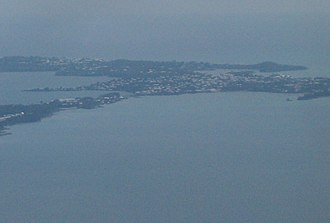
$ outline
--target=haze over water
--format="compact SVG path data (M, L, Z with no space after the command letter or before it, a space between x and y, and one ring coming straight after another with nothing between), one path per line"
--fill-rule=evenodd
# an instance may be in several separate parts
M295 15L285 14L276 15L259 13L250 15L231 14L227 15L177 15L173 16L157 15L130 15L106 16L101 17L84 15L78 18L47 18L43 19L37 18L14 18L7 21L3 19L0 23L5 32L0 35L0 40L2 44L1 56L16 55L28 55L82 57L113 59L121 58L143 60L160 60L199 61L219 63L236 63L251 64L266 61L272 61L285 64L298 64L307 66L323 75L330 74L329 69L323 68L328 66L330 47L328 39L330 35L330 29L327 23L330 19L328 15L306 14Z
M129 222L178 222L271 223L286 222L295 223L330 223L330 177L330 139L330 98L307 101L285 101L289 95L239 92L233 93L199 94L178 96L133 98L95 110L72 110L61 112L38 123L26 124L10 127L11 136L0 137L0 222L12 223L43 222L83 223L100 222L124 223ZM1 47L0 56L23 55L82 57L117 59L201 61L219 63L244 63L249 64L267 61L308 66L311 70L293 73L298 76L330 76L329 62L330 48L328 38L330 34L328 1L261 1L255 0L243 1L191 1L191 6L185 1L103 1L59 1L54 2L34 0L28 2L13 0L0 7L0 39ZM50 73L5 73L0 75L0 104L35 103L61 97L80 96L75 93L25 93L20 90L35 87L69 85L75 86L98 82L101 78L55 77Z

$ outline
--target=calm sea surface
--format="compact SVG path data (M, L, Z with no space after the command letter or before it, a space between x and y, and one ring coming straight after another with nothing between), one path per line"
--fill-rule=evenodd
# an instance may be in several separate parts
M269 223L288 222L293 223L330 222L330 180L329 176L330 162L330 98L307 101L286 101L287 95L256 93L217 93L173 96L133 98L95 110L70 110L59 113L38 123L26 124L10 127L11 136L0 137L0 222L12 223L41 222L85 223L98 222L190 222ZM2 102L9 101L10 95L2 94Z
M0 105L5 104L17 104L21 103L23 104L40 103L40 101L48 102L49 101L58 98L74 97L83 96L95 96L100 94L100 92L33 92L24 92L23 90L33 89L34 88L52 87L54 88L63 86L64 87L70 87L87 85L101 81L105 81L110 78L104 77L71 77L55 76L53 72L32 72L30 73L0 73Z

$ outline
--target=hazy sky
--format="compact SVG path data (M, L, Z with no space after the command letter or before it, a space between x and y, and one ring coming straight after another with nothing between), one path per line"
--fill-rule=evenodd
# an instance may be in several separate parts
M40 0L11 0L9 1L1 0L0 13L3 16L12 17L24 15L31 16L43 16L64 15L68 16L81 15L106 15L127 14L144 15L153 14L157 15L161 14L165 15L174 14L216 14L218 15L232 13L250 13L248 14L260 13L330 13L330 5L329 0L188 0L100 0L54 0L50 1Z
M330 45L328 39L330 35L329 19L330 11L330 0L324 0L176 0L45 0L0 0L0 56L13 55L26 55L88 57L170 60L194 60L222 62L258 62L262 60L274 60L280 62L286 62L301 63L302 59L329 62Z

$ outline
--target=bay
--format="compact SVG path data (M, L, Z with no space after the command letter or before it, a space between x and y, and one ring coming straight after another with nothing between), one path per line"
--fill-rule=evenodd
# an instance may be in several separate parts
M10 73L0 73L0 104L25 104L40 103L40 101L47 102L55 99L62 98L73 97L92 96L97 96L101 93L97 92L31 92L25 92L25 90L48 87L52 88L61 87L73 87L87 85L101 81L105 81L110 78L104 77L79 77L75 76L69 77L61 76L57 76L52 72L25 72L19 73L14 72Z

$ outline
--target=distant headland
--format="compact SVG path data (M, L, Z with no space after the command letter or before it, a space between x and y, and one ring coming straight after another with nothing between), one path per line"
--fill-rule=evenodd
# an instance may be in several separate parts
M211 70L222 69L253 70L261 72L276 72L289 71L306 70L308 67L292 65L284 65L271 62L264 62L252 65L232 64L214 64L202 62L186 62L168 61L164 62L154 61L137 61L121 59L109 61L101 59L96 59L84 58L76 59L53 57L46 57L32 56L28 57L18 56L0 58L0 72L39 72L54 71L58 75L96 76L115 76L117 77L132 76L144 74L150 74L150 71L156 72L177 73L191 72Z

